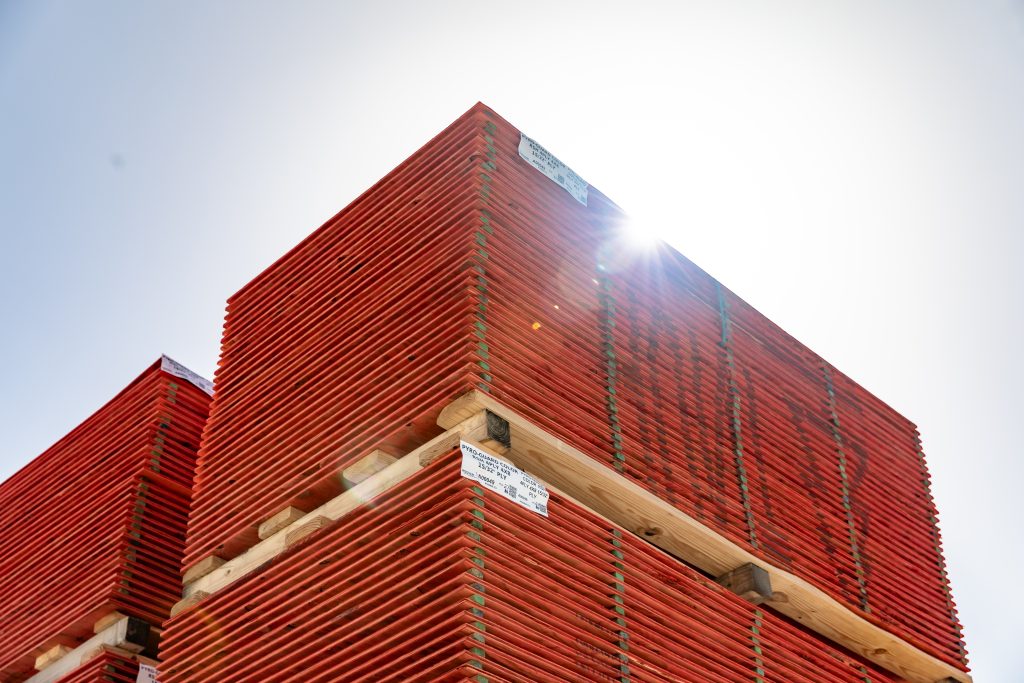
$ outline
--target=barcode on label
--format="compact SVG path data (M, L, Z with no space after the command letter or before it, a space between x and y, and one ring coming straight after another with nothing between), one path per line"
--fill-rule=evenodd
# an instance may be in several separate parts
M477 482L484 487L544 516L548 515L547 506L549 495L543 483L523 471L508 463L483 451L472 444L461 442L462 457L461 476Z

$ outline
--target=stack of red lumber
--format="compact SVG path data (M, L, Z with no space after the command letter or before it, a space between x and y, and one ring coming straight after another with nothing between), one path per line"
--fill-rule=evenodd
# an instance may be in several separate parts
M915 426L812 352L724 287L676 255L660 255L662 265L630 262L609 279L607 299L613 339L609 356L615 368L613 421L617 463L627 476L781 568L794 572L909 642L961 669L966 661L959 623L949 590L925 464ZM717 473L700 486L686 474L703 471Z
M79 667L59 679L59 683L136 683L139 679L139 663L134 658L112 650L104 650L93 658L84 663Z
M629 225L617 206L484 105L479 104L229 299L216 392L203 438L186 552L186 569L215 558L231 559L256 543L259 524L290 505L306 512L344 490L338 472L375 450L403 454L437 433L435 418L442 407L471 388L484 391L533 423L628 478L772 565L798 575L859 614L938 659L967 670L960 629L946 577L926 469L914 426L846 378L679 254L664 246L645 254L628 247Z
M636 537L555 493L550 496L545 517L461 477L457 449L277 557L271 564L247 576L172 619L164 638L160 683L195 683L253 680L302 683L345 681L629 681L659 683L670 681L886 682L897 678L743 600Z
M55 647L71 648L94 636L95 623L115 612L159 628L181 593L180 569L196 452L210 396L195 384L204 382L167 357L158 360L101 409L0 485L0 526L4 548L0 568L0 681L20 681L33 674L36 657ZM68 681L104 680L78 672ZM110 664L116 670L128 670L112 658Z

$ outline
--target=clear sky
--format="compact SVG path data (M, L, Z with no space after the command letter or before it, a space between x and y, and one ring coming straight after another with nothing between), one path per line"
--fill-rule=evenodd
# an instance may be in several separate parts
M1024 558L1018 496L1024 483L1021 447L1011 433L1022 414L1024 296L1024 4L1019 0L792 2L322 2L65 2L0 0L0 434L0 478L4 478L77 424L164 351L208 377L216 366L225 298L477 101L483 100L754 306L918 424L930 463L953 584L978 682L1021 681L1024 593L1015 583Z

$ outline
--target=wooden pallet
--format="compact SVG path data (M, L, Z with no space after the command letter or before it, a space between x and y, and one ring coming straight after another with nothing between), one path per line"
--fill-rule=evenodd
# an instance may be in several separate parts
M114 611L107 614L96 621L93 630L95 635L74 647L60 643L47 648L36 660L37 673L26 679L24 683L50 683L57 681L70 672L106 651L115 651L129 658L141 659L140 653L149 646L153 629L145 622Z

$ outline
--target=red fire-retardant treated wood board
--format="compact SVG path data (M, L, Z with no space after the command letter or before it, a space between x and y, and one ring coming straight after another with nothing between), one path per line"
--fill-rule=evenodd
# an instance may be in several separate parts
M179 374L188 374L170 359L161 358L92 416L0 485L0 598L0 681L17 681L34 672L35 656L58 640L69 647L92 636L96 620L114 610L159 626L181 594L180 570L196 452L209 405L209 394Z
M609 199L591 186L584 204L520 155L521 132L480 103L229 299L214 401L203 436L185 563L189 567L213 554L229 560L256 542L258 524L288 505L307 511L342 491L337 472L378 448L402 453L438 433L433 421L441 407L469 389L485 391L538 426L607 465L764 560L805 579L869 620L939 659L966 671L964 646L944 569L935 511L915 426L847 378L680 254L664 245L643 253L627 244L628 220Z
M105 650L100 654L59 679L56 683L137 683L139 670L139 663L125 654Z
M173 618L166 627L160 676L161 683L383 681L670 681L887 682L896 678L810 633L748 603L640 539L556 494L550 498L546 518L460 476L457 449L276 558L272 562Z

